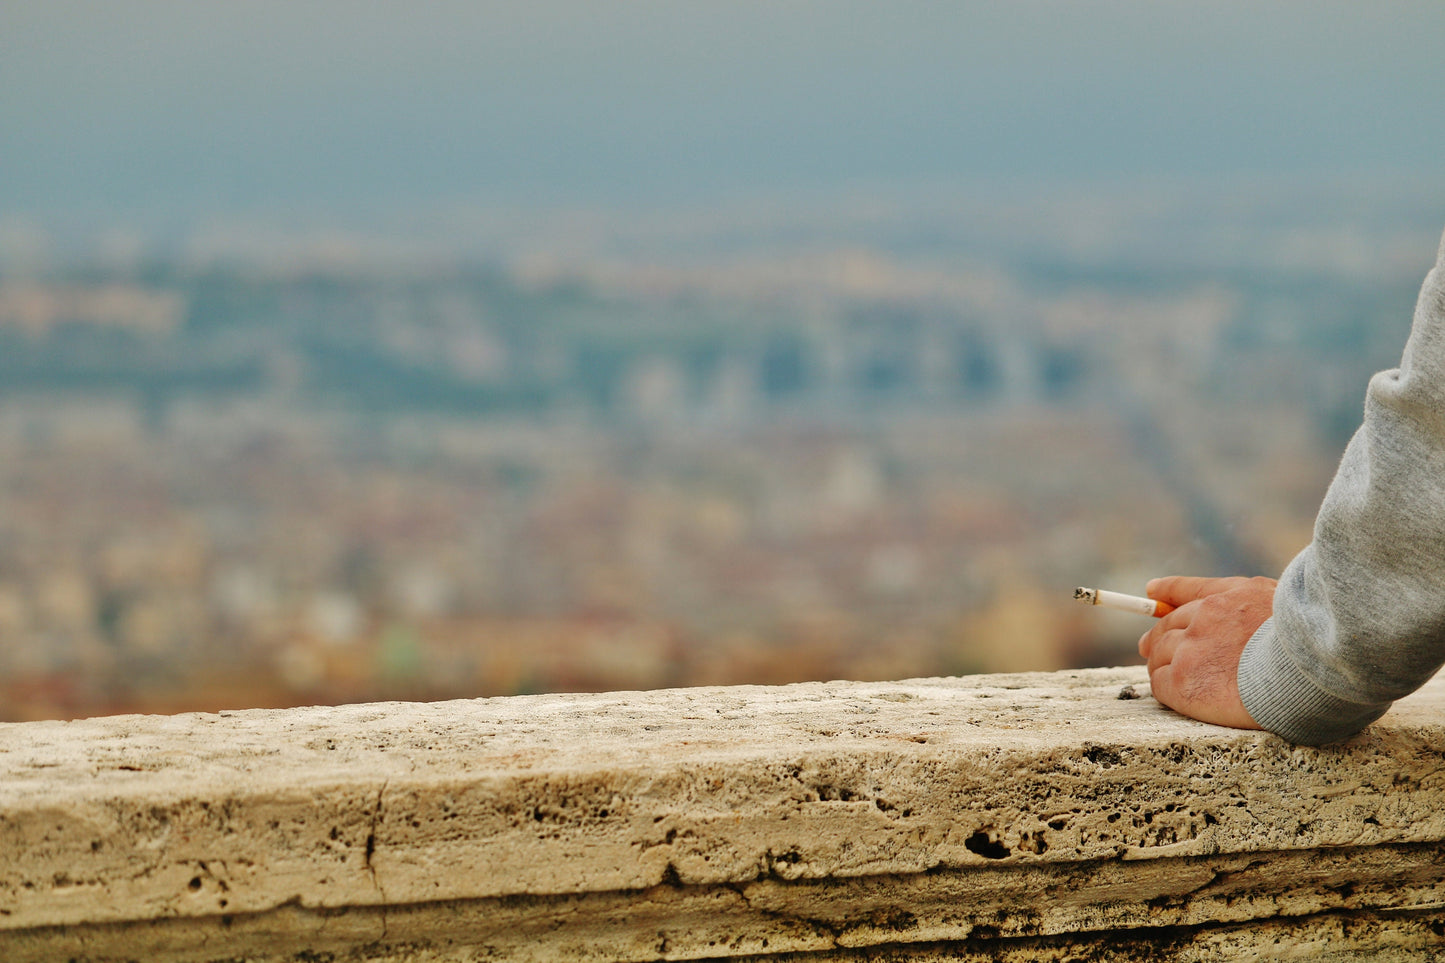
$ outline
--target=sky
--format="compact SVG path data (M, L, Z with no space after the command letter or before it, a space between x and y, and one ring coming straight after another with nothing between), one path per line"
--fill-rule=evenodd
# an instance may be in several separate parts
M0 217L93 222L289 210L337 213L443 205L455 199L526 207L698 203L756 195L825 194L858 185L1325 176L1369 179L1444 174L1445 5L1435 0L1385 0L1379 3L1110 0L1011 0L1007 3L813 0L414 0L406 3L371 0L0 0Z

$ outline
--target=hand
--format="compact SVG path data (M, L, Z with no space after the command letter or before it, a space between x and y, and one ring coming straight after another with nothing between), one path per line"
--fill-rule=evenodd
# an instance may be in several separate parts
M1209 723L1247 729L1261 729L1244 708L1238 692L1238 664L1245 645L1262 623L1271 615L1276 580L1262 577L1209 578L1174 576L1151 580L1145 589L1149 597L1173 605L1175 610L1163 617L1139 639L1139 653L1147 659L1152 692L1157 701L1185 715Z

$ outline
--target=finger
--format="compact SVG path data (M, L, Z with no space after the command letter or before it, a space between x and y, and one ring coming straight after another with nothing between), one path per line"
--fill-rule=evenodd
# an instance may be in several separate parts
M1155 646L1166 630L1157 622L1141 636L1138 645L1138 651L1140 656L1145 659L1149 659Z
M1151 672L1170 664L1174 661L1185 636L1181 630L1175 630L1175 632L1169 632L1155 643L1155 647L1149 655L1149 671Z
M1156 634L1161 635L1175 629L1185 628L1193 621L1202 603L1202 600L1193 600L1180 605L1157 619L1152 630Z
M1157 621L1152 627L1141 635L1138 645L1139 655L1146 660L1150 658L1154 647L1166 630Z
M1167 576L1150 580L1146 587L1146 595L1151 598L1178 607L1192 601L1233 588L1241 580L1237 577L1220 578L1189 576Z
M1175 677L1175 669L1172 662L1150 670L1150 681L1151 693L1158 702L1168 707L1177 709L1178 694Z
M1164 636L1173 631L1187 629L1194 619L1202 603L1197 600L1183 605L1158 618L1150 629L1140 639L1138 648L1141 656L1147 660L1152 658L1153 649Z
M1187 618L1187 613L1183 616L1176 615L1180 610L1176 609L1158 618L1154 623L1140 638L1138 648L1140 656L1146 659L1150 658L1154 647L1165 634L1173 629L1181 627L1181 619Z
M1150 668L1158 668L1162 665L1167 665L1172 662L1176 650L1185 637L1185 629L1174 629L1160 634L1153 644L1149 646L1149 655L1147 659Z

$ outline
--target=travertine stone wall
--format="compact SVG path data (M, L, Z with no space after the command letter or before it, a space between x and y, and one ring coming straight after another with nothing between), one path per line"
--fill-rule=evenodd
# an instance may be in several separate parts
M0 959L11 961L788 959L793 960L1049 960L1432 959L1445 956L1445 685L1433 682L1349 744L1296 749L1271 736L1209 727L1176 716L1152 700L1140 668L971 678L573 695L0 725Z

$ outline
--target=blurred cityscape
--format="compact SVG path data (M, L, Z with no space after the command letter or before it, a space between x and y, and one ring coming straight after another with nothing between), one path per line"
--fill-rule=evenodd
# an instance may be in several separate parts
M20 222L0 224L0 719L704 684L902 677L1133 662L1140 621L1075 606L1077 583L1139 592L1148 577L1169 572L1275 574L1308 540L1314 512L1358 416L1369 373L1396 364L1445 216L1445 194L1388 196L1118 194L1033 201L843 201L825 208L451 224L444 232L293 231L232 227L168 238L120 235L69 247Z

